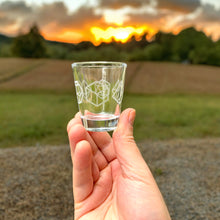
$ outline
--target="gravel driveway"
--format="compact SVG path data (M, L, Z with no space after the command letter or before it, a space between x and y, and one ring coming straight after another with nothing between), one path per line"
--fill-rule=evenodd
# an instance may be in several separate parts
M45 147L24 147L4 149L0 149L0 219L11 220L27 220L31 219L46 220L62 220L73 219L72 176L72 171L69 146L47 146ZM173 220L215 220L220 219L220 139L198 139L194 140L178 140L155 142L145 141L138 144L144 157L151 169L162 192Z

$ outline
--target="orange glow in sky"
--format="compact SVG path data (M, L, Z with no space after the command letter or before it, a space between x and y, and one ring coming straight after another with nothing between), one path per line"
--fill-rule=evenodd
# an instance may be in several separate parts
M157 30L148 26L144 25L146 26L135 27L131 26L123 27L111 27L111 26L105 29L99 27L93 26L95 27L91 27L89 31L85 31L81 33L79 32L68 30L67 29L57 33L49 32L42 32L42 34L46 40L59 41L69 43L79 43L84 40L87 41L87 40L91 41L94 45L98 45L102 42L110 43L113 40L117 42L125 43L133 36L135 36L137 40L138 39L145 33L147 33L147 40L150 40L157 32Z
M83 38L83 34L69 30L67 30L57 33L42 32L43 35L45 39L51 40L54 41L58 41L68 43L78 43L84 40Z
M148 37L151 38L157 31L154 29L147 26L143 26L139 27L136 28L131 26L126 26L128 27L108 27L107 29L103 29L98 27L93 27L90 29L92 34L93 34L95 40L96 41L92 43L98 44L102 42L111 42L112 40L113 39L118 42L124 43L128 41L133 35L137 37L142 35L146 32L148 33Z

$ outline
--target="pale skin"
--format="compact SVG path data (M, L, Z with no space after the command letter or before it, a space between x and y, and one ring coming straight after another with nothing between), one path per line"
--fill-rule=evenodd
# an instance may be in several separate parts
M83 126L78 113L69 123L67 127L70 145L73 168L73 183L74 205L75 211L74 216L75 220L118 220L170 220L170 216L165 203L158 187L133 138L133 124L135 117L135 109L128 108L121 114L118 127L114 132L112 137L106 132L87 132Z

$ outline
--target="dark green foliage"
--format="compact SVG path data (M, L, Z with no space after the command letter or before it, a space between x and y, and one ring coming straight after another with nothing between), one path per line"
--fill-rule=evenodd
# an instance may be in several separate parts
M220 41L214 42L202 32L195 29L195 28L191 27L181 31L178 35L174 35L170 33L166 33L158 32L155 36L153 41L143 48L139 49L134 49L128 58L131 61L166 61L183 62L195 64L202 64L215 65L220 66Z
M12 38L8 37L4 35L0 34L0 57L8 57L12 56L10 47L11 47Z
M46 53L46 48L44 44L44 40L39 31L38 27L35 25L33 26L32 26L29 33L22 35L20 35L14 39L12 46L12 50L13 54L20 57L31 58L38 58L45 57Z
M79 51L80 50L84 50L94 47L94 46L91 42L87 41L82 41L84 42L81 42L77 44L76 44L74 49Z
M162 45L161 45L157 43L153 43L149 45L142 49L138 49L134 51L133 52L130 56L130 61L143 61L147 60L152 61L160 61L163 57L163 49Z
M47 51L46 56L53 59L67 59L68 57L68 50L69 52L68 48L67 48L64 46L58 44L52 45L53 44L48 44L47 47Z
M0 45L6 43L6 44L11 43L12 40L13 39L4 35L0 34Z
M74 51L70 52L68 56L66 57L69 59L79 61L83 60L92 61L98 60L103 61L101 60L111 61L122 60L126 60L126 54L117 50L116 48L110 45L107 46L98 48L92 47L88 49L79 51L72 50Z
M208 51L208 55L207 60L205 64L212 65L216 65L220 66L220 46L217 46L212 48Z
M11 49L11 44L9 43L5 43L1 45L0 46L0 57L11 57L12 56Z
M162 50L162 55L161 60L173 60L173 53L172 49L174 40L175 39L175 35L174 35L170 33L168 33L158 32L155 36L155 42L157 42L160 46L161 44Z
M210 45L209 47L205 45L202 44L200 47L197 47L189 53L189 58L193 64L202 64L215 65L220 66L220 45L217 43Z
M179 59L178 61L181 61L190 60L190 56L189 58L190 53L194 50L198 50L202 51L204 47L205 48L209 48L213 46L213 43L210 38L209 38L202 32L196 30L195 28L191 27L192 28L188 28L180 32L175 38L173 44L173 54L177 54Z

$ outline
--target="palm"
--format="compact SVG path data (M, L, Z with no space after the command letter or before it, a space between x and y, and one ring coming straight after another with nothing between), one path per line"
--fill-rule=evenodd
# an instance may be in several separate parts
M119 216L129 216L131 209L129 205L131 203L136 212L138 207L134 207L137 202L135 199L138 193L143 195L143 188L141 188L139 193L136 187L133 180L131 180L124 176L119 163L117 159L110 161L106 166L99 171L99 178L94 182L91 194L84 200L78 204L76 204L76 208L85 206L86 204L87 209L84 209L80 214L81 220L86 219L112 219L112 216L119 220ZM99 154L99 157L104 156L100 151L96 153ZM76 209L76 213L78 210Z
M97 193L94 197L91 195L93 197L88 197L87 199L83 201L83 203L87 203L88 202L89 209L85 210L84 211L85 214L82 213L82 217L80 218L81 220L86 219L112 219L111 215L112 216L116 216L118 215L117 198L117 180L115 180L116 176L118 177L120 170L118 166L118 164L117 159L116 159L109 163L107 167L106 167L100 171L101 175L101 176L96 182L93 187L93 192L99 188ZM102 178L103 175L106 178Z
M77 116L72 121L68 129L73 165L73 184L75 211L75 219L95 219L99 220L110 219L140 219L152 219L152 216L159 217L154 219L170 219L163 216L168 216L167 211L157 186L150 172L137 147L129 150L124 150L119 145L123 142L124 147L130 148L130 146L135 144L132 138L128 139L127 142L123 140L123 132L118 134L113 135L113 140L107 132L89 133L82 127L80 118ZM160 215L163 211L167 215ZM132 158L129 162L126 158Z

